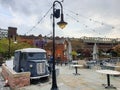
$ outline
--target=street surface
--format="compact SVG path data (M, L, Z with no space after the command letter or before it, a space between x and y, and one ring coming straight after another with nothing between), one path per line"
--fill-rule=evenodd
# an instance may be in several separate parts
M57 76L57 83L59 90L106 90L104 86L102 86L102 84L106 84L107 82L107 80L106 75L102 74L96 72L97 69L101 69L97 67L95 67L91 69L84 69L80 68L79 67L78 72L80 75L76 75L72 73L75 73L75 68L68 66L64 66L64 65L62 66L58 66L57 69L58 67L60 71L59 72L59 76ZM27 86L20 89L21 90L50 90L52 85L51 80L50 78L50 81L45 83L41 83L34 85ZM112 90L120 90L120 76L110 76L111 84L117 88L118 89L109 89Z
M0 90L10 90L10 88L8 87L4 87L5 83L5 82L1 74L1 66L0 68Z
M75 68L68 66L70 65L64 66L66 65L60 66L61 65L57 66L58 69L59 67L59 75L57 77L57 83L59 90L109 90L107 89L105 89L103 85L102 87L102 84L106 84L107 83L107 79L105 74L101 74L96 72L96 70L101 69L97 67L95 67L91 69L86 69L80 68L79 67L78 72L80 75L76 75L72 73L75 73ZM49 81L43 81L39 80L35 83L30 85L31 86L27 86L17 89L20 90L50 90L52 85L51 79L51 77ZM117 88L118 89L109 89L111 90L120 90L120 76L110 76L111 84ZM4 83L4 81L2 77L0 75L0 90L10 90L9 87L3 87Z

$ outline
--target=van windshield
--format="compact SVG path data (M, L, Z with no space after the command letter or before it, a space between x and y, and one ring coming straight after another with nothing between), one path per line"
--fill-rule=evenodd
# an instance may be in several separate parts
M27 54L28 58L27 56L28 60L41 60L46 59L46 53L29 53Z

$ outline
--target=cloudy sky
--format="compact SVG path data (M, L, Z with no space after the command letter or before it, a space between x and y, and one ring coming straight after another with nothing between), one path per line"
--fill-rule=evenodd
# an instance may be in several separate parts
M68 25L62 30L56 25L56 36L58 36L63 37L61 36L68 37L74 37L78 38L83 36L92 37L99 37L116 38L120 38L120 0L64 0L64 2L62 2L64 10L64 18ZM50 36L52 32L52 19L51 14L52 16L52 10L51 8L54 1L55 0L0 0L0 28L5 29L6 29L10 26L13 27L17 27L17 33L20 35L30 35L32 34L38 36L36 35L42 34L44 37L44 35L48 35ZM56 8L60 8L60 4L56 4ZM56 21L56 23L60 20L59 19L55 19ZM62 0L58 0L60 1Z

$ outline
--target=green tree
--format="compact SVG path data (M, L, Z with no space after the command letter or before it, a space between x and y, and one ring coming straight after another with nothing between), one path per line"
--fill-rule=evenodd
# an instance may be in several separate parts
M26 48L33 47L33 46L27 43L23 42L19 42L19 41L16 43L14 43L14 42L11 38L10 43L11 41L10 46L10 55L14 56L12 55L14 55L14 51L18 49ZM6 58L4 57L8 57L9 49L9 40L6 38L4 38L0 40L0 55L1 53L2 57Z
M0 42L0 54L3 56L1 57L6 57L6 56L8 52L8 41L5 37L4 39L1 39Z
M77 52L76 51L72 51L71 53L73 60L75 60L77 55Z

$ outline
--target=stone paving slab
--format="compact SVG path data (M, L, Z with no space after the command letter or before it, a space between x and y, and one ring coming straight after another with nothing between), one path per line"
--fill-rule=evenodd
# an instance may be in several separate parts
M57 83L59 90L109 90L107 89L105 89L102 85L102 84L106 84L107 83L106 76L107 75L101 74L96 72L96 69L78 69L78 73L80 73L80 75L76 75L72 74L76 72L75 71L74 68L69 68L69 66L60 66L58 67L60 70L60 74L57 78ZM19 90L50 90L52 85L51 86L51 81L50 79L49 83L48 83L41 85L33 85L22 88ZM108 89L110 90L120 90L120 76L118 77L111 76L110 78L111 80L111 84L113 84L117 89Z
M81 75L76 75L72 74L75 73L75 69L73 68L68 67L70 66L58 66L59 70L59 76L57 76L57 83L59 90L120 90L120 76L116 77L114 76L110 76L111 84L112 84L118 89L105 89L102 85L102 84L106 84L107 83L107 79L106 75L102 74L96 72L96 69L100 69L101 68L85 69L78 69L78 73ZM51 83L51 79L50 78L49 82L34 84L29 85L31 86L27 86L17 89L18 90L50 90L52 85ZM4 83L3 85L4 81L3 79L0 74L0 90L10 90L10 88L8 87L3 87Z
M8 87L4 87L5 83L5 82L1 74L1 66L0 68L0 90L10 90L10 88Z

